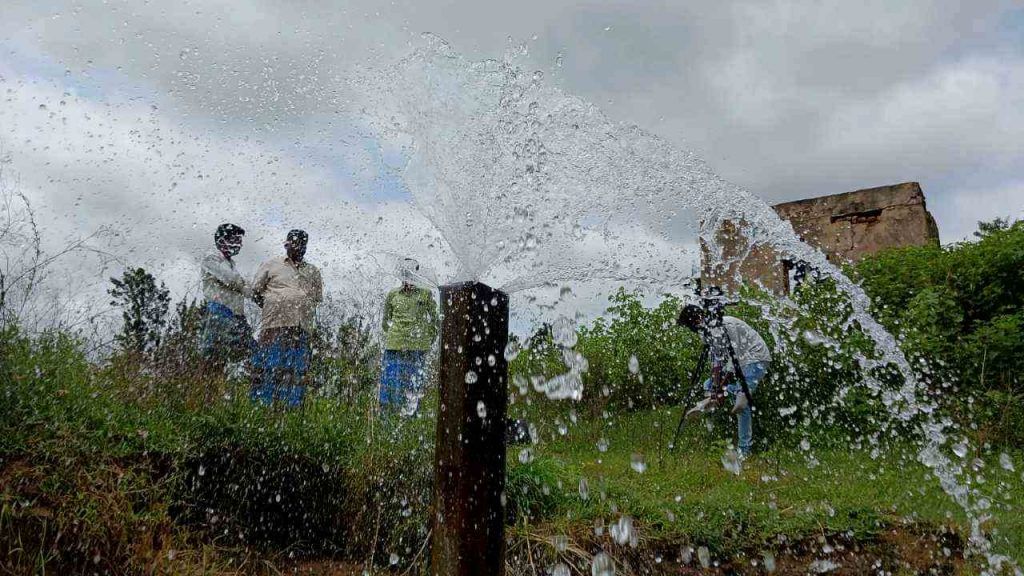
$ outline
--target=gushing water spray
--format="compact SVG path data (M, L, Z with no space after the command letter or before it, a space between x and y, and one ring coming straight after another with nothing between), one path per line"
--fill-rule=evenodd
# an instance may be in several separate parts
M869 313L870 301L862 289L847 278L818 251L800 242L791 228L764 203L718 177L701 160L636 127L610 121L596 107L546 84L540 72L526 72L517 64L521 51L513 47L503 60L466 61L441 39L428 35L425 47L383 72L360 79L360 86L373 102L365 121L375 133L408 160L399 170L417 206L443 237L452 265L449 280L485 281L510 293L560 282L628 282L666 291L681 291L690 274L698 234L706 242L709 255L727 267L714 235L726 222L737 223L749 246L767 246L782 257L803 260L834 280L853 308L847 327L857 326L874 341L879 359L860 358L864 384L884 400L893 422L918 421L921 445L917 459L932 470L943 488L966 513L972 526L972 550L984 555L992 572L1007 566L1020 573L1013 560L993 553L980 527L984 519L984 504L958 479L963 469L945 454L949 423L935 419L935 406L924 398L923 387L893 338ZM544 387L554 398L579 398L579 373L548 383ZM871 376L873 367L896 366L903 382L897 391L888 390ZM776 331L785 330L778 318L770 318ZM568 354L577 365L586 361Z

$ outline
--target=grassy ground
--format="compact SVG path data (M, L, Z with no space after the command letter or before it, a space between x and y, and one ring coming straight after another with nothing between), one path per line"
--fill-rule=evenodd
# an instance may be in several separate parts
M706 431L703 426L692 427L672 453L664 449L677 415L673 410L618 416L613 423L585 423L570 429L564 437L557 433L533 450L547 482L560 497L556 510L547 514L546 529L578 534L580 527L602 522L609 524L625 514L635 519L642 545L646 539L655 550L661 541L673 543L672 559L679 555L678 549L706 547L712 559L734 566L737 559L756 558L766 550L778 557L788 555L827 558L841 543L871 545L895 530L911 538L919 550L925 541L943 542L935 548L941 561L946 547L953 557L963 548L964 516L922 464L916 463L911 446L892 447L872 457L870 451L844 448L772 449L747 459L738 475L726 469L721 459L727 448L714 438L727 436L729 430ZM1018 473L1006 471L990 458L984 469L984 483L975 486L993 502L988 528L997 551L1017 557L1024 548L1024 518L1017 507L1024 499L1024 483ZM580 478L587 479L589 496L586 501L577 494ZM595 446L608 445L604 453Z
M15 338L5 342L0 418L0 573L219 574L273 574L283 570L347 574L357 565L383 571L416 573L424 564L429 519L432 423L428 415L412 422L372 418L366 401L316 400L300 411L285 414L252 406L244 397L244 385L220 387L207 403L209 381L152 379L144 374L94 369L76 353L73 341L32 342ZM811 441L810 450L777 448L754 456L734 475L721 462L729 430L690 427L674 453L662 453L678 413L669 411L571 417L567 405L525 409L517 403L512 414L527 415L538 428L539 443L509 449L509 574L539 574L558 561L568 564L574 573L588 573L590 557L603 549L616 560L620 574L680 574L699 566L697 550L707 548L709 564L724 572L756 571L765 551L775 557L780 572L806 573L813 562L834 561L849 573L869 572L875 562L890 572L970 573L978 564L962 563L964 519L906 447L888 447L875 458L867 451ZM984 483L972 483L994 503L986 526L998 550L1019 557L1024 545L1024 521L1015 506L1024 499L1021 476L1001 469L994 454L985 454ZM615 543L611 528L627 516L635 522L637 545ZM587 479L586 499L580 495L580 478Z

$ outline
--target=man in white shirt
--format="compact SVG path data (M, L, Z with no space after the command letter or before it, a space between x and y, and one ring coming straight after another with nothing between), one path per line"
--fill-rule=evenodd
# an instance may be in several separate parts
M216 250L205 255L201 262L201 281L204 300L201 350L207 375L221 374L226 363L243 359L252 347L251 331L244 314L244 303L250 292L247 282L237 270L233 258L241 250L245 231L237 225L226 223L218 226L214 236Z
M310 353L309 338L314 325L315 311L323 296L322 278L319 269L304 259L308 243L308 234L301 230L293 230L288 233L285 245L286 256L272 259L260 266L252 285L252 297L262 309L261 330L253 363L255 367L252 398L265 404L280 402L289 407L300 406L305 393L304 378L309 365Z
M712 376L704 382L706 397L686 413L687 418L692 419L715 407L729 394L734 397L731 411L737 418L739 453L744 456L750 455L753 440L752 425L752 413L747 396L743 391L736 374L737 367L741 372L751 395L755 392L760 381L766 376L771 360L769 348L759 334L742 320L729 316L723 316L721 326L713 326L703 308L693 304L685 305L676 323L698 333L708 346L712 363ZM730 343L739 366L734 366L729 349Z

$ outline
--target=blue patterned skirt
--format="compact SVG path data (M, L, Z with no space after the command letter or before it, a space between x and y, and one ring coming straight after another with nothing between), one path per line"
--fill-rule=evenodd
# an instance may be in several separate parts
M380 391L380 401L382 408L400 406L408 401L411 394L421 391L425 377L427 351L413 350L384 350Z

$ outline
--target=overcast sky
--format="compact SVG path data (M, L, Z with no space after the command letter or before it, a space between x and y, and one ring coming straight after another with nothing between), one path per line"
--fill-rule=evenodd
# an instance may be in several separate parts
M598 106L612 119L635 124L701 156L723 178L772 203L911 180L921 182L944 243L969 237L978 220L1024 216L1024 14L1019 2L987 0L744 1L508 2L419 0L379 2L237 0L154 2L4 0L0 15L0 149L5 171L36 205L54 244L108 225L123 233L116 248L122 263L146 264L181 290L209 236L216 223L231 219L254 230L241 265L249 268L278 249L281 233L299 220L319 239L310 253L329 267L354 256L339 254L359 240L366 221L391 232L395 242L372 248L400 253L410 240L428 246L439 238L403 195L403 184L381 170L387 158L337 114L350 102L343 87L354 69L385 65L409 54L427 31L441 36L470 60L498 57L524 42L529 66L545 72L545 81ZM335 284L362 282L348 273Z

